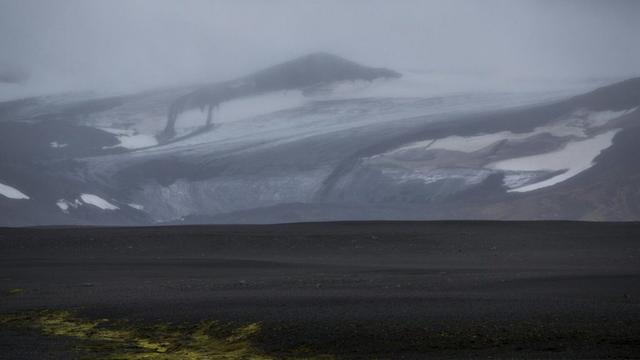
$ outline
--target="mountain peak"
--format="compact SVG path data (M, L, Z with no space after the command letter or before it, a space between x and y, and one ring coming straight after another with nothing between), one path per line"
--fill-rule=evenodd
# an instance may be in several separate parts
M298 81L293 81L292 86L309 86L324 82L355 80L365 80L370 81L379 78L396 78L401 77L401 73L385 68L377 68L365 66L331 53L325 52L314 52L268 68L254 74L259 76L269 74L291 77L296 76Z

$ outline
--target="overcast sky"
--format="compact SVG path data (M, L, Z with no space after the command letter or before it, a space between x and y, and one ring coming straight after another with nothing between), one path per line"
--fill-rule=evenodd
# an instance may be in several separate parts
M370 65L407 69L516 77L622 77L640 74L640 0L516 0L370 1L346 0L288 1L266 0L253 1L137 0L0 0L0 72L24 72L30 74L27 83L32 90L108 89L115 90L148 88L153 86L226 79L312 51L327 51Z

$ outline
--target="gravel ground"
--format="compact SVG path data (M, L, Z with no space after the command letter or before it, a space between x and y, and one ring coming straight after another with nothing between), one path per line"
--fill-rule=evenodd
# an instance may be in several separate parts
M321 223L257 226L213 226L138 228L66 228L0 229L0 314L21 314L36 309L69 310L87 319L124 319L134 324L195 323L208 319L237 324L259 322L263 329L250 340L259 350L276 358L300 353L327 354L346 359L509 358L640 358L640 223L520 222L358 222L354 223ZM0 327L0 359L67 359L79 356L70 338L44 335L34 330L4 325Z

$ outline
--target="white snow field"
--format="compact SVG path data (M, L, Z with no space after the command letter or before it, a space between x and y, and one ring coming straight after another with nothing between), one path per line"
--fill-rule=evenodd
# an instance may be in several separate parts
M63 148L68 146L68 144L67 143L63 143L55 141L49 143L52 148Z
M527 97L518 97L502 94L485 94L479 95L468 94L432 99L410 98L390 98L328 102L310 102L301 107L282 110L247 118L230 121L214 114L214 126L212 130L177 142L141 150L145 153L158 152L171 152L184 148L194 151L202 150L206 152L221 150L242 149L255 144L273 144L300 139L306 137L359 128L366 126L401 121L421 116L433 116L506 108L540 101L537 96ZM204 123L203 114L199 118L200 123Z
M119 207L103 199L96 195L92 194L88 194L84 193L86 194L81 194L79 198L71 201L64 199L60 199L55 203L60 209L63 213L68 213L70 208L76 209L84 204L88 204L99 208L103 210L118 210Z
M81 197L82 201L86 203L97 207L104 210L117 210L120 208L116 206L101 198L96 195L92 194L81 194L80 199Z
M335 83L326 87L328 91L306 94L299 90L273 92L224 102L213 113L213 127L208 131L163 145L153 146L155 136L162 131L166 122L166 105L172 98L164 97L138 104L126 104L104 112L87 119L88 124L114 133L123 130L120 146L148 154L152 152L172 152L180 148L189 148L194 151L212 151L244 148L248 145L280 142L375 124L382 124L416 117L492 110L534 104L566 97L583 90L563 88L554 91L534 89L515 92L505 91L503 86L499 84L489 90L478 91L485 82L469 83L448 77L433 79L437 74L408 72L399 79ZM175 126L177 137L182 137L202 128L205 123L206 112L196 109L183 112L178 118ZM128 140L125 135L129 137L137 135L147 135L145 142L140 138Z
M78 199L71 201L64 199L59 199L56 203L56 205L60 208L62 212L67 213L71 207L75 209L83 205L83 203Z
M531 191L557 184L570 178L591 167L595 158L604 150L610 146L615 135L620 130L612 130L585 140L569 142L563 149L557 151L531 156L511 159L498 162L489 165L489 168L506 171L560 171L564 170L564 172L545 180L524 186L512 188L508 191L519 192L524 192Z
M445 179L462 178L468 183L476 183L486 177L490 172L501 171L505 172L504 185L512 192L527 192L554 185L564 181L591 167L595 158L605 149L611 146L613 137L619 129L613 129L613 121L638 110L634 108L620 111L596 111L578 110L566 117L524 133L516 133L505 131L467 136L449 136L444 138L423 140L407 144L382 154L374 156L370 159L390 159L391 163L399 165L395 160L402 158L400 168L387 169L384 171L397 180L420 179L427 183ZM550 152L492 162L481 168L461 170L455 162L437 167L421 160L420 155L414 160L402 159L405 153L415 155L433 150L443 150L466 153L470 156L485 156L480 154L471 154L503 141L521 141L540 134L546 134L556 137L563 144L561 149ZM563 172L544 180L535 182L544 173Z
M130 204L126 204L130 207L137 210L142 211L144 210L144 206L139 204L133 203L128 203Z
M27 200L31 198L17 189L11 186L0 183L0 195L2 195L10 199L23 200Z
M155 136L146 134L138 134L136 130L130 129L123 129L103 128L99 128L102 130L110 133L115 135L120 142L121 143L111 146L103 147L106 149L111 148L122 147L128 149L136 149L154 146L158 144L158 142Z
M569 117L556 122L552 124L539 127L528 133L515 133L508 131L498 132L465 137L459 136L450 136L445 138L424 140L408 144L392 151L396 153L412 149L435 150L435 149L466 152L474 152L504 140L521 140L532 136L546 133L554 136L561 137L566 136L580 138L587 138L589 130L597 129L605 126L610 122L623 116L629 114L638 108L618 111L608 111L592 112L584 110L577 111Z

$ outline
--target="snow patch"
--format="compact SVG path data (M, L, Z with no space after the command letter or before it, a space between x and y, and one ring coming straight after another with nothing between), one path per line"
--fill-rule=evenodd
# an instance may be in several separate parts
M470 136L466 137L460 136L451 136L439 139L429 139L411 143L398 148L389 153L396 153L415 149L430 150L436 149L443 150L466 152L475 152L503 140L513 141L526 139L526 138L546 133L556 137L560 137L571 136L581 138L587 138L587 130L600 128L607 125L611 121L636 111L638 107L620 111L603 111L595 112L584 110L578 110L565 119L558 121L554 123L538 127L532 131L527 133L515 133L508 131Z
M516 134L506 131L501 132L468 137L452 136L436 140L430 148L431 149L436 149L456 151L467 152L475 152L500 141L508 139L511 140L522 139L531 136L531 134Z
M544 133L548 133L554 136L562 137L563 136L572 136L584 138L588 136L586 131L590 129L594 129L602 127L606 125L611 121L635 111L638 107L620 111L601 111L595 112L582 109L574 112L567 118L559 121L555 123L539 127L534 130L535 134Z
M68 212L69 206L69 205L65 200L61 199L56 202L56 204L64 213Z
M128 149L136 149L154 146L158 144L158 142L155 136L146 134L140 134L136 131L132 129L99 128L102 130L110 133L116 135L116 136L120 143L112 146L106 146L102 149L108 149L120 147Z
M503 132L476 135L467 137L459 136L451 136L439 139L430 139L411 143L392 151L391 153L396 153L414 149L431 150L443 150L464 152L469 153L477 151L504 140L521 140L533 136L537 132L518 134L507 131L501 131Z
M120 143L115 145L109 146L103 146L102 149L111 149L119 147L132 150L137 149L154 146L158 145L158 141L155 136L151 135L143 134L138 134L137 130L129 129L99 128L102 130L115 135Z
M536 155L500 161L489 165L491 169L506 171L565 171L561 174L557 175L543 181L519 187L511 188L509 192L527 192L554 185L566 180L591 167L595 158L604 150L611 146L614 136L620 129L616 129L593 137L585 140L575 141L569 143L562 149L557 151ZM504 184L508 186L518 182L512 180Z
M155 136L142 134L135 134L137 135L125 136L118 136L118 140L121 142L117 146L129 149L136 149L154 146L158 144L158 142Z
M137 210L142 211L144 210L144 206L139 204L132 203L128 203L130 204L126 204L130 207Z
M638 107L619 111L614 111L606 110L608 111L591 112L584 110L577 111L574 115L577 117L582 119L584 126L590 127L599 127L605 125L611 121L636 111Z
M116 206L101 198L96 195L92 194L81 194L80 199L87 204L88 204L92 205L104 210L116 210L120 208Z
M23 199L27 200L31 198L14 187L0 183L0 195L2 195L8 198L12 199L16 199L18 200Z
M530 183L535 180L535 178L539 176L539 172L509 172L504 175L503 184L509 189L518 188Z
M402 182L413 180L420 180L425 184L429 184L444 180L449 180L456 179L464 182L465 186L469 186L478 184L485 180L493 171L482 169L456 168L443 168L441 169L382 169L384 174Z
M54 141L50 143L50 146L53 148L63 148L68 146L68 144L66 143L62 143L55 141Z
M80 206L82 206L82 202L81 201L77 199L73 201L69 201L65 199L59 199L56 203L56 204L64 213L68 213L69 209L72 208L76 209Z

